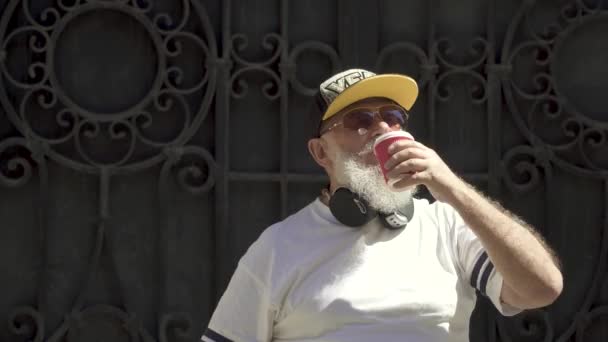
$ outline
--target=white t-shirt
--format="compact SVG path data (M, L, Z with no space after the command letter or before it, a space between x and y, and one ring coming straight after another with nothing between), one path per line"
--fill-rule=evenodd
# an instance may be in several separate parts
M384 341L436 342L441 341L468 341L469 320L476 301L476 290L487 296L503 315L513 315L521 311L500 302L500 296L503 280L492 264L478 239L451 206L442 203L416 199L414 215L406 228L397 231L384 228L377 218L359 229L340 224L322 202L317 199L298 212L266 229L242 257L235 272L212 317L202 340L208 342L241 341Z

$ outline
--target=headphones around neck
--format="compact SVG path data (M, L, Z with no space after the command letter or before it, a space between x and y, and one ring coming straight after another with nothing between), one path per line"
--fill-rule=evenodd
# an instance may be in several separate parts
M355 228L360 227L373 220L374 218L379 217L384 227L393 230L397 230L405 227L412 219L414 212L414 204L412 198L403 210L388 214L377 211L370 206L367 201L347 188L339 187L331 197L325 188L324 194L329 197L329 207L331 212L339 222L347 226Z

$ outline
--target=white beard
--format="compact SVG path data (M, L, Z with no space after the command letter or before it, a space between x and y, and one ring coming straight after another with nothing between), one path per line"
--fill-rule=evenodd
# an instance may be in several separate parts
M338 151L335 156L336 174L337 185L346 187L356 194L367 201L371 207L381 212L388 213L392 213L400 209L403 210L410 201L417 189L413 188L397 192L390 189L386 183L380 167L376 164L369 165L363 162L361 156L372 153L373 141L363 148L361 152L357 153L349 153L342 151Z

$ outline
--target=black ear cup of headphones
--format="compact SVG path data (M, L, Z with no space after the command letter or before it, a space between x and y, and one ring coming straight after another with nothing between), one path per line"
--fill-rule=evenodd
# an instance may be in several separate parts
M371 207L366 200L346 188L338 188L329 199L329 207L331 212L338 221L346 226L355 227L360 227L373 220L374 218L379 217L384 227L393 230L397 230L406 226L413 216L414 208L413 200L411 200L403 210L388 214L380 213Z
M354 227L359 227L369 222L375 218L378 213L370 207L365 200L346 188L338 188L331 197L329 201L329 207L331 212L338 221L347 226Z

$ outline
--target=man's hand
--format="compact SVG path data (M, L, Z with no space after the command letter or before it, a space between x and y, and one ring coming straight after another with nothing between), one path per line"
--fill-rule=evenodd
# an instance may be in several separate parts
M391 156L384 166L389 171L386 177L399 180L394 185L395 188L405 188L421 184L425 185L436 199L440 201L449 203L452 196L453 190L467 186L457 175L455 175L435 151L418 142L409 140L401 140L394 143L389 147L388 152Z

